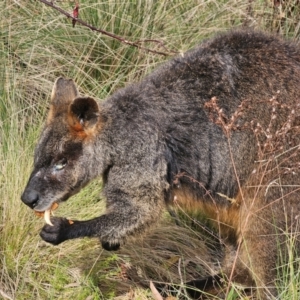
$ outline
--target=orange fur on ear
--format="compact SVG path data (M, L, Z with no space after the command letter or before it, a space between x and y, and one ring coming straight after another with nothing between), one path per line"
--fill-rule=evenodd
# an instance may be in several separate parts
M79 136L84 137L88 135L95 127L99 119L99 107L97 103L93 98L87 97L78 97L69 105L68 110L68 123L73 131Z

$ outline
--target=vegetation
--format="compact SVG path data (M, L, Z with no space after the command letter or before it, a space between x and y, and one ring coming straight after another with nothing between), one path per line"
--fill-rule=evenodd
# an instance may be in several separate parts
M71 20L38 1L20 1L2 0L0 6L0 200L0 298L7 299L118 299L151 299L151 292L139 288L148 286L147 279L180 282L197 275L204 276L215 263L210 257L220 254L211 240L212 247L204 247L204 241L209 238L190 226L172 227L173 221L167 216L160 227L141 240L131 242L118 253L108 253L103 251L97 241L86 239L67 242L56 247L45 244L37 235L44 222L35 217L31 210L21 203L20 198L31 170L33 149L45 116L53 82L60 75L73 78L80 87L82 93L103 100L114 91L130 82L138 80L160 63L164 61L166 57L129 46L78 24L73 28ZM151 39L162 41L169 51L184 52L202 40L220 31L239 26L248 26L279 33L293 39L300 39L300 5L298 0L279 1L261 0L205 0L193 1L189 0L159 1L150 0L118 1L103 1L81 0L80 5L80 18L90 24L123 37L131 41ZM76 219L88 219L100 214L105 205L101 195L101 182L93 182L90 186L61 206L57 214ZM280 287L284 294L281 299L299 299L296 295L299 273ZM74 6L74 1L56 0L55 4L71 12ZM144 41L143 46L159 51L166 52L158 43ZM234 286L226 299L239 299L240 289Z

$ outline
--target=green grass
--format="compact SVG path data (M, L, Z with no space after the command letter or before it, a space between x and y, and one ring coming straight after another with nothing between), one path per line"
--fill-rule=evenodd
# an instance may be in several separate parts
M197 233L185 228L174 230L162 226L159 233L155 232L148 238L129 245L117 255L103 251L97 241L85 239L67 242L57 247L45 244L37 235L44 222L34 216L31 210L21 203L20 196L31 173L33 150L46 113L52 86L56 77L61 75L74 78L83 93L102 100L114 91L130 82L138 80L168 58L131 47L79 25L73 28L70 20L37 1L16 1L2 0L0 4L1 15L0 24L0 236L0 299L107 299L121 295L125 300L133 284L120 278L121 269L135 262L136 270L144 276L179 282L177 255L188 258L195 264L191 271L185 270L186 264L182 263L182 273L183 279L196 274L203 275L205 263L208 255L203 248L203 240L199 239ZM214 33L238 26L246 25L269 31L278 31L292 39L300 36L300 11L297 5L291 13L287 6L281 13L270 5L271 1L218 0L196 1L185 0L163 1L102 1L81 0L80 5L80 17L88 23L132 41L147 39L161 40L170 51L183 52ZM61 207L57 213L75 219L87 219L97 216L104 210L105 204L101 197L101 182L95 182ZM134 299L149 299L149 291L137 290L131 292ZM70 1L54 1L63 8L71 12L74 3ZM143 46L160 51L165 51L154 43L144 43ZM154 247L167 241L171 251ZM190 236L190 243L185 242L186 233ZM291 8L297 1L289 1ZM233 291L229 299L235 299ZM202 252L199 260L199 247Z

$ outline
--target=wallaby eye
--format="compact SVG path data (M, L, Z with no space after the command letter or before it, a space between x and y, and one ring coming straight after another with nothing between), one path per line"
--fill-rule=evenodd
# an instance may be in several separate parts
M66 167L67 161L66 159L63 159L54 165L54 169L55 171L59 171L63 169L64 169L65 165Z

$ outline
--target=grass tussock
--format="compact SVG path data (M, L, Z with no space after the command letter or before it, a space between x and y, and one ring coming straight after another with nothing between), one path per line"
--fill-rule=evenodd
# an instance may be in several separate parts
M102 100L117 89L140 78L167 58L137 49L78 25L73 28L70 20L38 1L20 1L2 0L0 4L1 15L0 24L0 215L0 298L7 299L150 299L151 293L142 289L132 289L137 286L145 288L149 285L149 280L180 283L192 278L202 277L212 271L216 261L210 258L221 254L213 247L206 247L207 242L191 227L177 227L167 218L160 227L141 240L131 242L118 253L113 254L103 251L96 240L79 240L67 242L57 247L46 245L37 235L44 222L37 219L30 210L21 204L20 197L31 170L33 149L45 116L53 82L60 75L73 78L81 88L81 92ZM162 41L169 51L183 52L214 33L238 26L249 26L275 32L295 39L300 37L300 5L298 0L276 1L209 0L205 1L98 1L82 0L80 4L80 18L97 27L133 41L151 39ZM75 219L87 219L97 216L103 211L105 204L101 196L101 182L95 182L61 207L57 213ZM290 277L287 270L287 282L282 289L285 294L281 299L293 299L290 294L296 291L299 274ZM64 9L71 11L74 5L74 1L54 1ZM145 47L162 51L158 43L144 42ZM227 299L237 299L239 290L232 289Z

